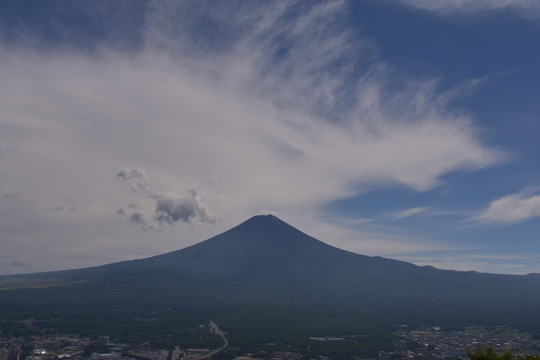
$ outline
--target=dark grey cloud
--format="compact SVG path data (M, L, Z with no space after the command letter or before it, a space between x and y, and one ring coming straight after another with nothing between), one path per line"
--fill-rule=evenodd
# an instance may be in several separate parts
M143 214L138 212L134 212L130 217L130 222L132 222L138 224L146 224L145 219L144 221L144 216Z
M149 177L143 169L139 168L132 168L134 169L124 168L117 174L117 178L122 180L128 183L131 187L132 191L136 191L141 190L149 192L153 191L150 181Z
M155 230L152 225L147 224L143 214L139 212L133 212L129 218L129 222L132 224L140 225L141 228L146 232L150 229Z
M144 231L153 230L160 230L163 225L172 225L179 221L190 224L197 222L213 224L217 223L217 217L207 197L202 194L196 187L191 187L183 197L171 190L164 191L158 188L153 184L149 175L141 168L124 168L117 174L117 178L130 185L132 191L144 193L150 199L155 201L155 207L153 211L153 222L147 222L144 217L143 213L138 211L132 213L129 217L130 223L139 224ZM142 205L133 203L127 206L134 210L138 209ZM127 215L126 211L122 208L115 213L121 216Z
M0 184L0 196L5 199L9 199L14 197L22 191L22 187L18 186L11 186L9 185L7 186Z
M26 269L30 269L34 268L30 265L22 261L16 260L15 260L11 262L11 265L14 267Z
M161 196L156 198L156 207L154 219L161 224L164 223L171 225L175 222L180 221L190 223L196 220L209 223L216 223L216 218L211 212L204 200L193 187L188 192L187 196L183 198L165 197Z

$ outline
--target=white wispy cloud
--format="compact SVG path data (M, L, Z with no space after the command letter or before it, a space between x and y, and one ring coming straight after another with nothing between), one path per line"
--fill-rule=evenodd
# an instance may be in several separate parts
M460 15L479 15L488 14L494 11L506 9L514 11L524 18L536 21L540 20L540 3L536 0L439 0L435 1L429 0L399 0L399 1L418 8L428 10L444 16L459 14Z
M164 217L153 219L168 224L185 218L181 201L200 204L200 195L214 191L223 214L222 222L197 234L180 226L156 234L163 245L152 247L152 253L183 247L213 231L224 230L263 209L274 209L288 219L312 215L326 202L356 194L366 185L404 186L423 192L439 185L441 177L448 172L479 169L497 164L501 155L483 144L471 117L452 110L447 93L441 94L434 79L418 79L395 73L378 55L374 44L342 27L346 5L341 1L318 3L268 2L224 3L208 8L199 2L156 2L152 3L145 24L145 47L139 52L124 53L104 48L91 56L71 49L37 49L1 44L0 69L0 133L17 151L16 161L0 161L0 184L6 188L16 185L24 190L12 197L0 224L3 239L11 233L12 248L29 246L38 230L43 250L61 258L59 243L93 241L103 247L103 259L112 259L111 242L146 241L146 234L125 236L125 224L118 215L128 216L131 222L140 224L155 216L156 205ZM127 164L134 164L153 174L151 188L146 177L126 178L134 190L147 194L136 200L140 207L135 212L122 208L135 200L114 177ZM197 192L166 201L148 189L176 189L182 195L195 183L201 184ZM75 212L46 211L60 204L89 204ZM194 30L203 23L213 24L206 37ZM150 248L139 244L141 254ZM209 214L198 212L198 220Z
M537 187L527 189L520 193L505 196L490 203L489 207L471 219L470 221L487 224L510 225L526 221L540 216L540 197L539 190Z
M428 211L428 207L414 207L412 208L406 209L394 212L388 213L386 214L390 217L398 220L413 216L422 213L426 212L427 209Z

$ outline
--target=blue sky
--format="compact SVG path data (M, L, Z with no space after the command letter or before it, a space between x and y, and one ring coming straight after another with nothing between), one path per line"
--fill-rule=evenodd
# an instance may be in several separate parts
M83 267L149 256L175 250L209 238L257 214L272 213L318 239L347 250L449 269L522 274L540 271L540 167L536 165L540 156L540 4L536 1L432 1L422 0L286 2L212 1L6 1L0 8L0 275Z

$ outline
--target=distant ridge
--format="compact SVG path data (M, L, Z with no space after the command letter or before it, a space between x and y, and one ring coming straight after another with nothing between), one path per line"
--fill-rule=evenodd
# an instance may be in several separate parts
M419 277L435 277L440 280L457 277L461 279L486 278L494 277L540 279L540 274L529 274L524 276L487 274L436 269L431 266L418 266L405 262L376 256L372 257L354 253L331 246L304 233L273 215L256 215L223 233L189 247L164 254L142 259L119 262L90 268L15 276L25 278L44 277L67 278L78 281L84 278L93 279L97 276L124 275L132 274L149 275L160 273L164 276L187 277L191 276L225 280L297 280L313 278L360 278L375 282L380 278L414 281ZM14 276L4 276L4 278L13 278Z

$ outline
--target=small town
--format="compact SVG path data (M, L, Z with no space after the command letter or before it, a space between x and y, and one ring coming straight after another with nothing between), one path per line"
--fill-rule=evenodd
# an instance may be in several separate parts
M300 352L284 351L268 351L269 347L276 345L275 341L265 344L265 349L256 352L242 353L241 349L229 345L224 333L210 320L206 327L209 332L221 336L224 342L223 346L215 349L203 348L182 348L178 346L171 350L152 348L149 343L135 344L116 343L108 336L99 336L93 339L76 335L39 335L13 338L0 337L0 360L59 360L63 359L84 360L198 360L215 358L218 353L222 355L219 359L250 360L301 360L305 358ZM475 327L470 327L460 331L445 331L436 326L412 330L405 325L396 331L395 351L380 351L377 357L371 359L468 359L467 350L474 350L479 345L490 345L498 352L511 350L518 354L534 354L540 352L540 340L511 328L502 326L490 329ZM352 335L341 335L343 336L310 337L309 342L342 342ZM323 360L332 360L332 357L323 354L309 358Z
M534 339L530 334L519 332L511 327L501 326L489 330L479 327L469 327L461 331L443 331L438 327L429 327L419 330L409 330L407 326L403 326L397 333L399 337L396 343L396 348L394 352L379 352L379 359L468 359L467 350L473 351L479 346L491 345L499 354L509 349L518 354L535 354L540 352L540 339Z

